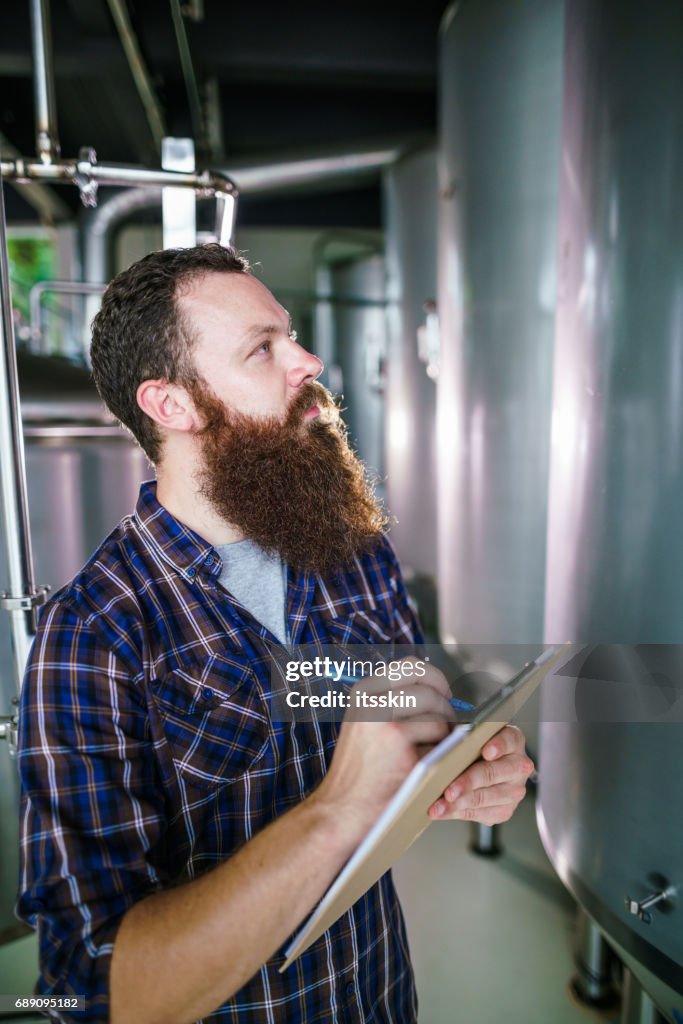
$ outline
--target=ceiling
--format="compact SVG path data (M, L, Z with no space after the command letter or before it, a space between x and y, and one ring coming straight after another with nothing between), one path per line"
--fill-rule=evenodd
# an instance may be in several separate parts
M357 144L433 135L436 129L437 33L448 0L425 0L408 4L377 0L348 0L344 2L252 3L211 0L185 0L200 18L182 17L201 99L203 123L199 130L191 114L172 14L172 0L120 0L129 18L168 134L199 138L198 165L223 167L285 151L296 154L329 150L349 151ZM159 166L159 154L107 0L51 0L57 116L62 155L73 158L84 144L93 146L100 160ZM25 156L35 154L29 0L0 4L0 133ZM239 215L241 222L276 224L379 226L381 215L380 191L376 179L345 191L265 198L244 196ZM36 216L14 189L7 189L8 220ZM76 188L59 187L59 195L75 211L79 204Z

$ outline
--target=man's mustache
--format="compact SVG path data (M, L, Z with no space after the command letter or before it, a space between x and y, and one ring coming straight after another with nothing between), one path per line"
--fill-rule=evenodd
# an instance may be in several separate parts
M316 406L323 412L339 414L339 409L332 394L321 384L317 382L310 382L303 385L291 403L286 416L285 426L298 426L306 413L312 406Z

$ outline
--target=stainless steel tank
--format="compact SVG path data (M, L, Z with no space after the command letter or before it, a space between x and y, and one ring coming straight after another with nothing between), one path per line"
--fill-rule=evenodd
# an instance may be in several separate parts
M135 504L140 482L153 476L142 452L105 412L87 372L62 359L19 355L19 372L24 428L30 520L37 582L57 590L77 572L104 537ZM10 759L6 743L0 743L0 943L24 930L12 914L18 879L18 781L15 763ZM16 689L11 667L9 624L6 614L0 611L0 714L9 714ZM7 586L7 558L4 547L0 547L0 591Z
M437 294L437 172L436 149L430 148L401 160L385 174L384 191L386 242L388 347L385 422L386 438L387 506L398 521L392 528L392 538L403 567L434 578L437 570L435 428L436 398L436 378L427 373L428 365L418 356L418 333L429 341L429 330L435 330L438 344L438 310L431 308ZM438 370L438 354L434 351L433 374Z
M611 701L598 704L595 680L605 677L593 666L574 673L580 680L573 723L561 712L562 688L546 689L542 710L538 818L545 846L559 873L670 1021L683 1019L683 724L659 721L647 692L663 698L662 711L674 711L683 673L683 199L680 183L683 166L683 5L659 0L644 5L630 0L568 0L566 66L559 238L559 291L554 378L546 599L546 640L571 639L604 646L591 656L607 662L612 679ZM641 674L637 702L624 684L635 665ZM646 897L669 892L648 910L642 904Z
M341 368L341 383L344 399L344 419L349 428L349 437L355 449L374 475L384 476L384 378L386 354L385 281L384 259L379 255L372 255L333 265L329 269L330 302L334 355L334 362Z
M545 545L555 291L556 240L562 73L563 3L558 0L489 0L452 4L442 23L440 61L439 205L439 280L438 303L442 344L437 400L438 512L440 632L443 643L539 644L543 637Z

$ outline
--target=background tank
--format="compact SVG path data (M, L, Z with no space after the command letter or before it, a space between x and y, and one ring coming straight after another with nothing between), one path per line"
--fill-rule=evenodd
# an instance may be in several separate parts
M546 513L555 290L555 272L562 73L563 4L557 0L492 0L453 4L442 23L440 64L439 209L439 313L442 339L437 411L439 591L441 640L446 643L532 644L536 653L543 636ZM509 660L518 664L522 651L512 649Z
M386 404L386 436L387 506L398 521L392 528L391 535L403 567L434 578L437 570L435 432L436 381L427 375L427 366L418 358L417 331L426 326L425 303L435 300L437 289L437 177L436 150L429 149L401 160L386 173L384 181L386 232L387 308L388 342Z
M539 821L546 848L562 878L614 944L669 1020L683 1020L683 725L652 722L679 697L683 667L683 196L680 185L683 168L683 6L662 0L643 5L632 0L568 0L567 41L559 243L559 295L557 319L547 565L546 639L615 645L595 652L612 676L611 703L596 707L596 666L579 671L575 723L568 722L559 707L560 689L545 690L541 731ZM641 899L672 884L678 895L654 908L649 923L627 912L625 898ZM632 671L640 673L640 704L633 705L624 684Z
M374 475L384 475L384 405L386 346L385 296L385 274L383 257L377 253L334 263L321 268L318 273L318 293L329 297L329 301L319 302L316 351L327 362L329 375L331 365L339 369L328 376L330 389L343 392L343 418L349 428L349 437L354 448Z
M18 354L25 445L29 509L36 582L57 590L75 574L121 517L134 509L140 482L154 475L143 454L124 431L106 414L87 371L62 359ZM23 928L12 914L18 879L18 778L16 764L10 757L6 743L0 743L0 816L3 840L0 844L0 942L10 939ZM10 713L17 686L11 668L9 617L0 611L0 714ZM0 590L7 589L7 558L3 540L0 544Z

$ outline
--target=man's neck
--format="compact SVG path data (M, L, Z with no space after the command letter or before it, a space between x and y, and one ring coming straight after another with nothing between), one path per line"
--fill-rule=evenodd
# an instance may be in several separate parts
M214 546L233 543L245 539L240 530L228 523L217 514L198 488L195 475L189 467L181 473L168 463L157 467L157 501L178 520Z

